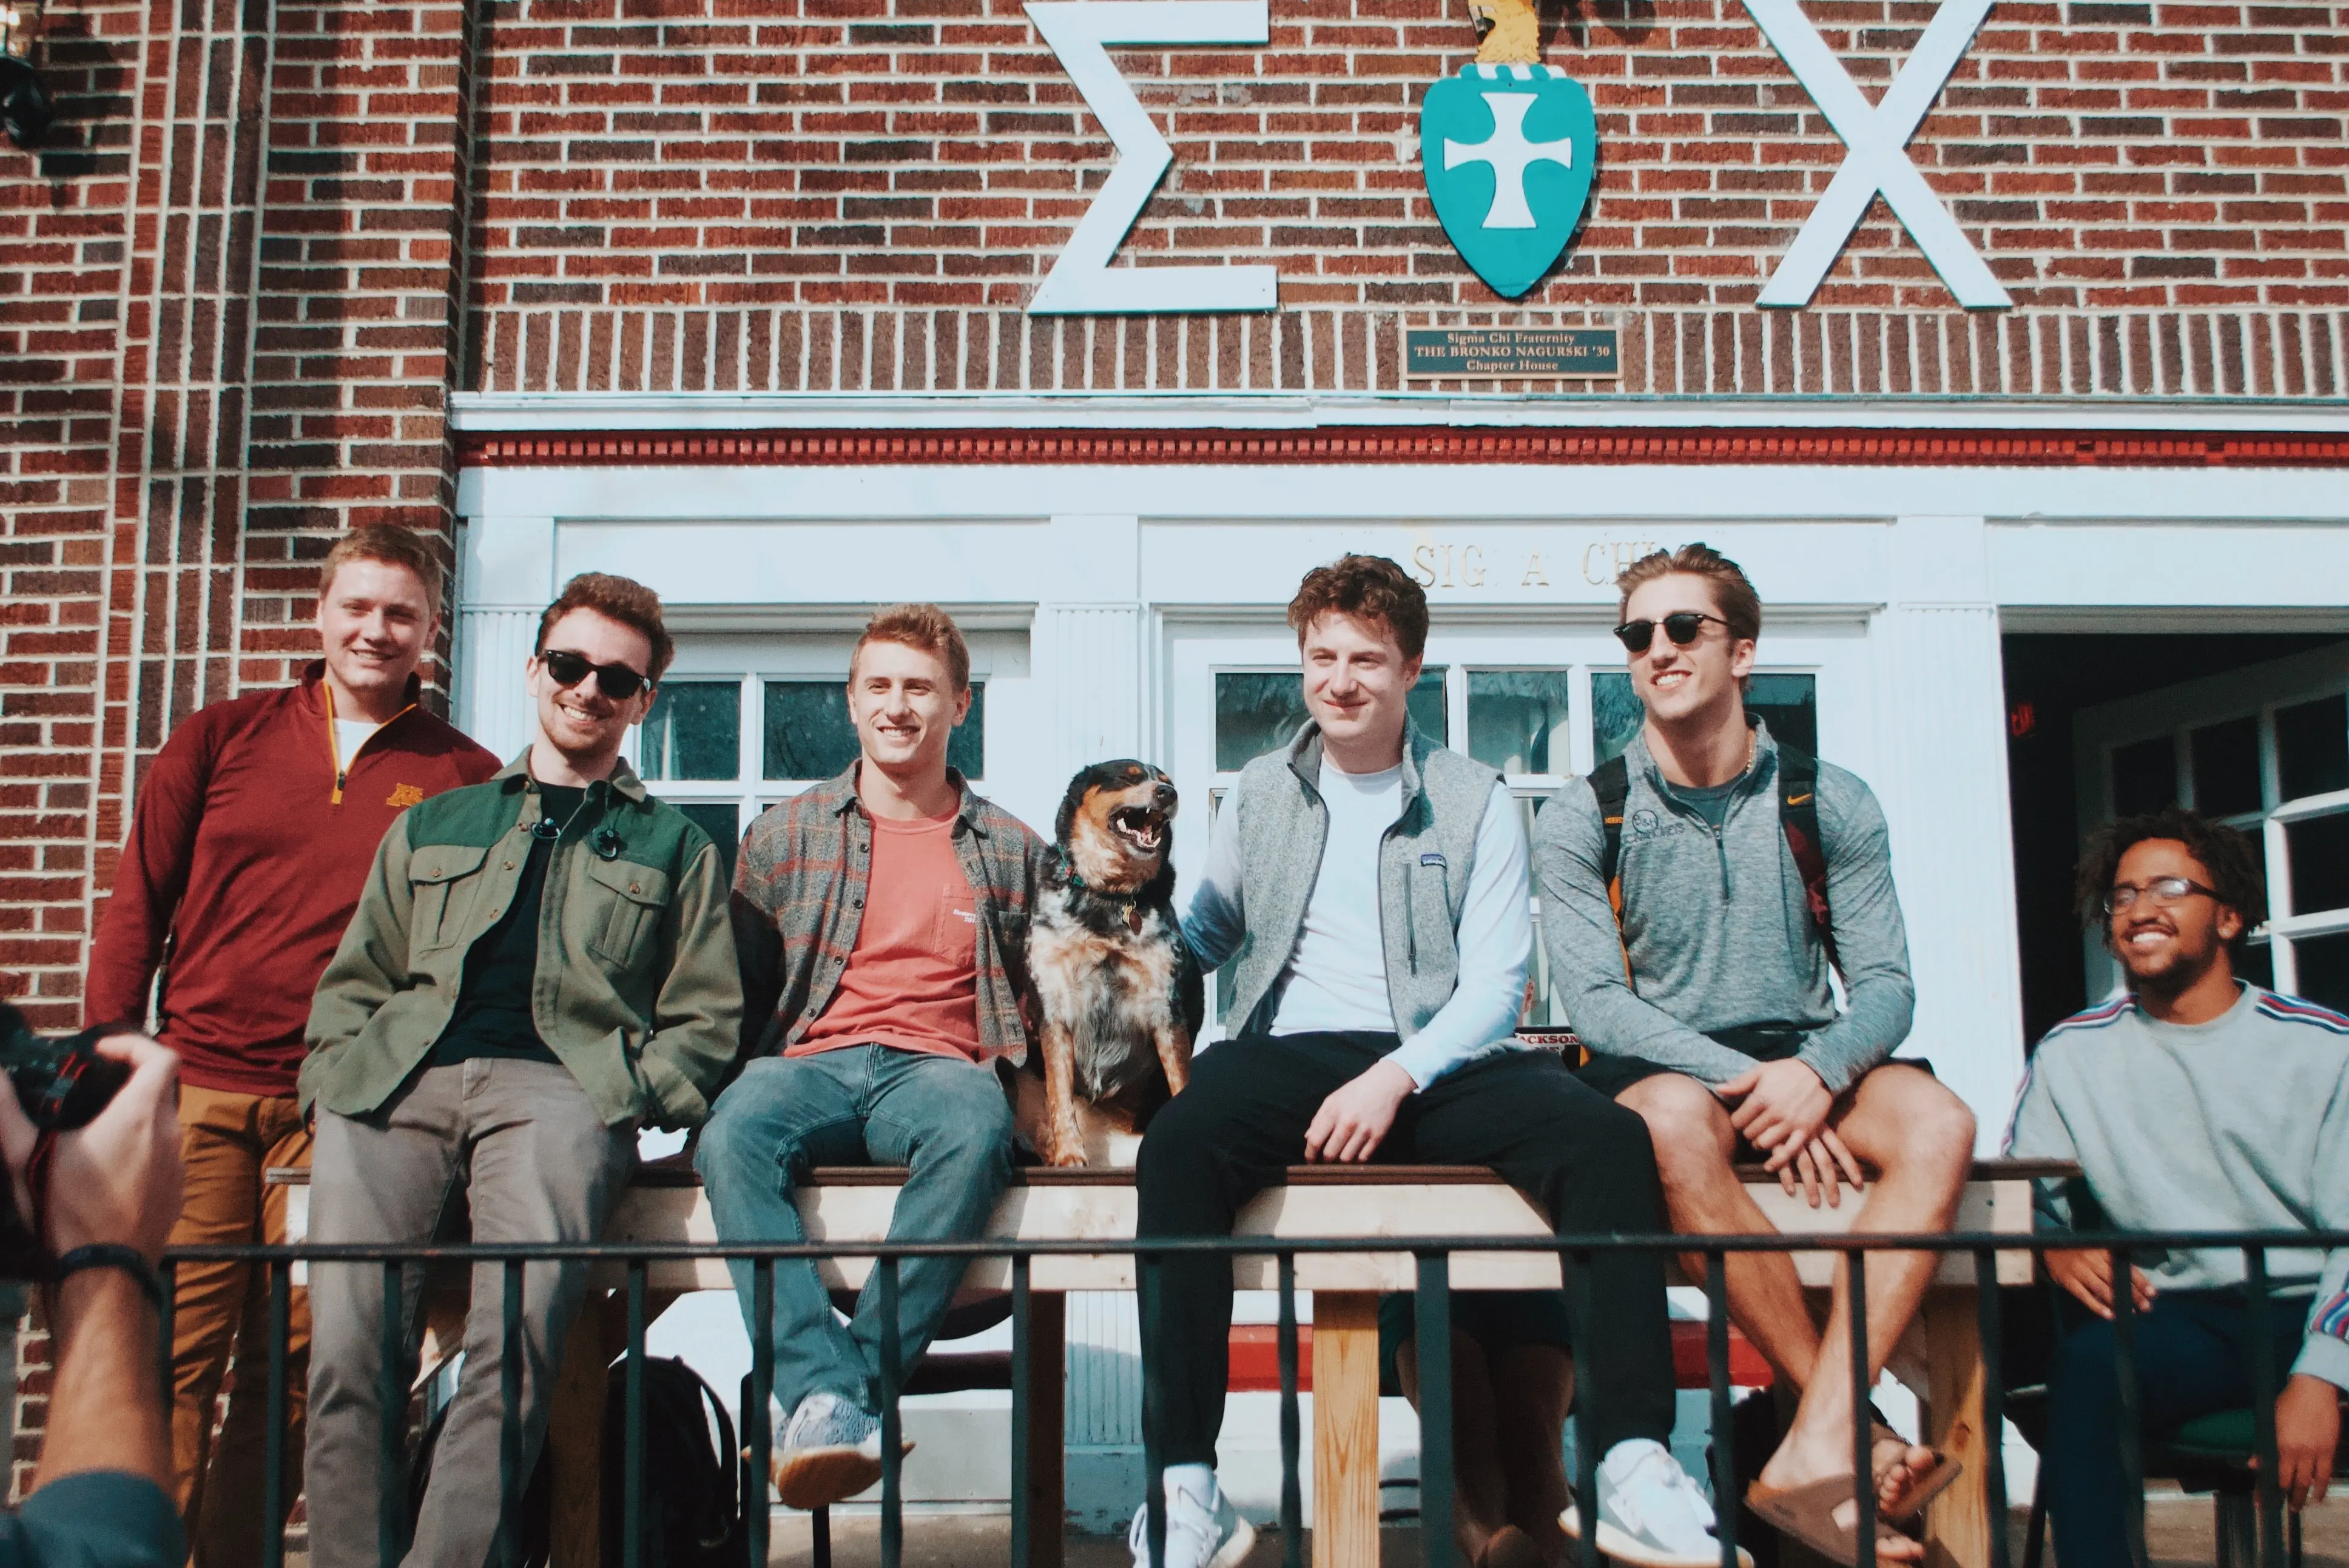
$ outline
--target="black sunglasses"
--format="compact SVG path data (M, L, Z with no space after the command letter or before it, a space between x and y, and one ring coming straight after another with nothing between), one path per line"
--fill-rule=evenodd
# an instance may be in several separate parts
M1679 646L1688 646L1696 641L1705 621L1728 625L1721 617L1694 612L1679 612L1662 617L1661 624L1671 643ZM1630 654L1644 654L1651 645L1657 622L1645 618L1628 622L1614 628L1614 634Z
M563 689L576 686L592 672L602 695L613 700L626 700L650 683L646 676L621 664L595 665L576 652L549 648L540 655L543 665Z

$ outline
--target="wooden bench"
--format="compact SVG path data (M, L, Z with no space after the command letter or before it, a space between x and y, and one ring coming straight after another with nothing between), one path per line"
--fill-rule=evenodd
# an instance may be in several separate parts
M1378 1560L1378 1295L1415 1287L1415 1263L1409 1253L1372 1251L1299 1255L1298 1287L1312 1292L1314 1568L1350 1568ZM1265 1238L1549 1235L1549 1223L1524 1196L1477 1167L1299 1166L1243 1210L1234 1233ZM1929 1568L1988 1568L1991 1523L1985 1475L1997 1439L1984 1430L1975 1264L1971 1254L1947 1253L1892 1369L1921 1399L1928 1440L1962 1460L1965 1476L1934 1504L1928 1520ZM624 1264L598 1264L556 1387L550 1433L557 1568L586 1568L596 1561L605 1369L625 1346ZM1136 1212L1132 1171L1026 1169L1016 1173L987 1231L990 1239L1132 1243ZM1061 1568L1063 1506L1062 1357L1031 1356L1030 1509L1039 1522L1030 1568ZM904 1172L889 1168L823 1168L800 1196L808 1237L846 1248L884 1239ZM612 1242L716 1242L710 1210L692 1171L672 1163L645 1168L617 1207L605 1235ZM1129 1252L1036 1257L1030 1264L1034 1330L1039 1349L1064 1343L1064 1292L1133 1290L1136 1266ZM2035 1161L1978 1161L1955 1226L1970 1233L2023 1233L2031 1228L2029 1179L2062 1169ZM1454 1253L1450 1280L1464 1290L1556 1288L1560 1279L1555 1253ZM1858 1202L1814 1210L1756 1168L1744 1172L1761 1209L1785 1233L1830 1235L1848 1231ZM648 1319L686 1292L732 1288L722 1260L655 1261L647 1270ZM968 1269L957 1301L973 1301L1009 1290L1009 1259L981 1259ZM852 1253L818 1265L834 1292L860 1288L874 1265ZM1267 1255L1235 1259L1237 1287L1276 1289L1276 1261ZM1822 1291L1832 1277L1833 1253L1795 1253L1804 1284ZM1998 1253L1997 1284L2028 1283L2029 1253ZM299 1203L289 1207L289 1227L300 1233Z

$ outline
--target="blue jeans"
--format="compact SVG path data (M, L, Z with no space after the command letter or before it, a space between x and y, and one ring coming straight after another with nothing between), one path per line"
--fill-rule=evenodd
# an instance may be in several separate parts
M2128 1568L2125 1522L2128 1499L2117 1440L2121 1418L2113 1324L2079 1309L2065 1296L2062 1334L2049 1378L2048 1430L2042 1454L2056 1558L2064 1568ZM2251 1406L2252 1388L2248 1303L2238 1289L2164 1291L2134 1324L2140 1429L2150 1440L2163 1440L2193 1418ZM2300 1322L2304 1302L2271 1300L2269 1312L2276 1361L2274 1387L2280 1391L2303 1340Z
M887 1233L890 1240L963 1240L979 1237L1009 1178L1012 1123L1008 1099L993 1069L955 1058L862 1044L799 1057L768 1057L752 1061L719 1098L701 1136L696 1159L721 1242L795 1243L806 1240L793 1194L814 1166L870 1163L910 1166ZM863 1290L853 1322L841 1325L813 1263L783 1259L773 1265L773 1393L784 1413L819 1389L850 1397L869 1411L876 1410L881 1336L877 1269ZM898 1324L901 1368L909 1370L936 1333L966 1268L967 1259L926 1258L901 1262ZM749 1332L757 1336L752 1264L738 1259L729 1264Z

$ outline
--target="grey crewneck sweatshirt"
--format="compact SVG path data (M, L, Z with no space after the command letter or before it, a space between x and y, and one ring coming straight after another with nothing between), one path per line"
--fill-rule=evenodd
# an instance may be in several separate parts
M1830 967L1784 832L1776 794L1778 748L1757 719L1754 761L1733 792L1719 829L1670 789L1639 736L1625 753L1630 778L1619 861L1625 906L1619 933L1599 871L1604 830L1595 793L1587 779L1569 780L1539 813L1531 854L1542 898L1542 932L1572 1028L1595 1053L1639 1057L1717 1085L1753 1068L1753 1059L1706 1037L1738 1026L1780 1022L1811 1032L1798 1057L1837 1094L1887 1057L1908 1035L1915 1008L1903 922L1892 879L1886 820L1871 791L1855 774L1821 761L1816 789L1830 909L1848 1007L1838 1016L1829 984Z
M2005 1146L2011 1156L2075 1161L2080 1178L2035 1183L2039 1230L2349 1230L2349 1019L2303 1001L2246 985L2237 1002L2217 1019L2197 1026L2164 1024L2124 996L2082 1013L2049 1030L2032 1058ZM2270 1277L2286 1289L2316 1287L2295 1369L2349 1388L2349 1251L2271 1250ZM2224 1248L2151 1253L2137 1261L2158 1288L2198 1289L2238 1284L2245 1278L2241 1253Z

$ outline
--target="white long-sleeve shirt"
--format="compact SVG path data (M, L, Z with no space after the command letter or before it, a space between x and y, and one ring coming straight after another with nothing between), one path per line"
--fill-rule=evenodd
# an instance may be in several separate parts
M1402 767L1366 775L1343 774L1324 758L1319 789L1329 817L1328 834L1299 936L1282 977L1269 1032L1278 1035L1348 1030L1392 1033L1398 1027L1387 985L1378 879L1380 848L1386 831L1402 815ZM1472 1060L1507 1047L1520 1013L1532 945L1526 839L1507 788L1496 782L1479 824L1468 885L1456 934L1458 974L1454 993L1419 1033L1405 1040L1392 1057L1422 1089ZM1214 826L1208 864L1184 920L1184 933L1205 969L1219 968L1237 950L1246 929L1240 897L1243 869L1237 811L1226 809Z

